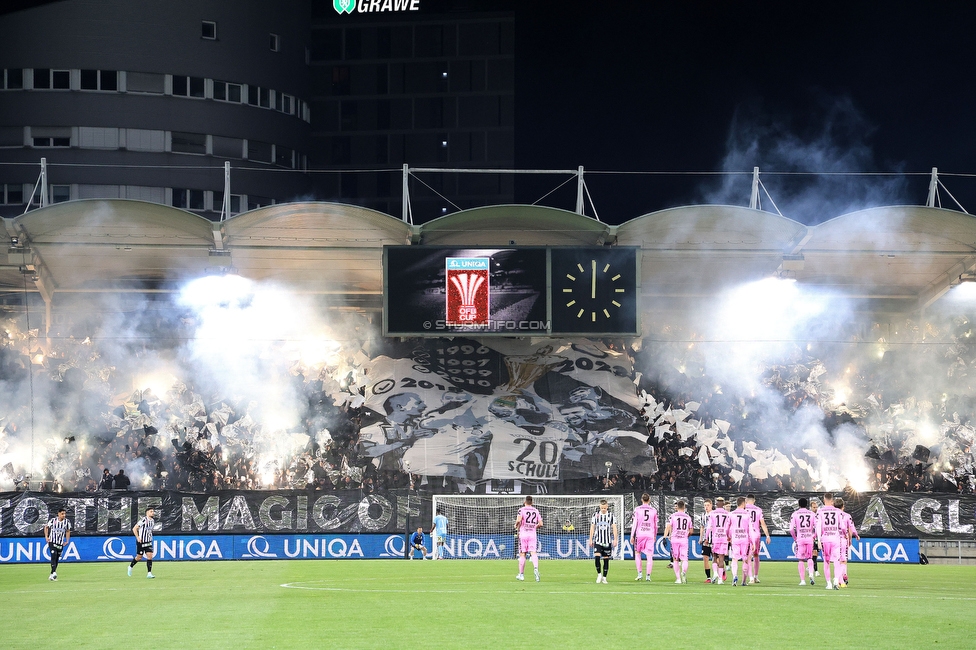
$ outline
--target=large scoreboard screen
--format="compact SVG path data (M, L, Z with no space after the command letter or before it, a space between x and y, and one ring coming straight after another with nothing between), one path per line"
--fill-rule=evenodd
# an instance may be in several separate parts
M539 247L467 248L418 246L389 246L384 248L384 334L392 336L502 335L506 336L591 335L639 335L639 258L634 247Z

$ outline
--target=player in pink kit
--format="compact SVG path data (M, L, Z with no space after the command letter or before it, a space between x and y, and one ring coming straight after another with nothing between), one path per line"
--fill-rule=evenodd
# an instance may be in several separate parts
M750 532L751 528L750 513L745 509L746 497L737 497L737 508L730 513L730 521L729 534L731 542L731 560L733 579L733 586L738 586L738 566L739 560L743 560L743 587L747 584L747 579L751 577L751 549Z
M689 535L693 529L694 523L692 519L685 511L685 503L682 499L675 503L676 512L670 516L665 528L664 536L670 540L673 568L676 578L675 584L687 583Z
M535 581L540 581L537 547L537 529L543 525L542 517L538 510L532 505L533 500L531 495L525 497L524 505L518 512L515 527L518 532L519 544L519 572L516 580L524 581L524 570L527 553L531 555L531 559L534 569Z
M746 560L751 563L751 570L750 583L754 582L759 584L759 571L761 544L761 532L765 534L767 547L770 543L770 537L768 529L763 517L763 510L755 504L756 498L752 493L746 495L746 504L745 509L750 513L750 541L751 545L750 554L750 558Z
M841 574L838 586L841 588L846 588L848 584L848 561L853 537L860 539L859 535L854 524L852 516L845 511L845 505L842 498L835 498L834 505L842 512L840 529L841 535L840 554L839 561Z
M650 495L644 493L641 498L642 504L636 507L633 514L631 539L637 571L636 581L642 580L642 553L647 559L646 581L651 581L651 576L653 565L653 556L659 520L657 510L650 503Z
M810 585L815 585L813 563L815 524L815 514L808 508L809 502L804 496L798 500L799 508L791 516L789 531L795 543L798 562L798 569L800 577L800 586L806 586L805 577L808 573ZM806 567L806 574L803 572Z
M724 498L720 497L715 500L716 507L709 515L706 534L711 541L711 545L713 556L712 566L713 584L725 584L725 558L728 552L730 529L731 525L730 514L725 508Z
M824 505L818 509L816 517L816 535L819 540L824 560L824 573L827 583L826 589L838 589L839 576L840 530L842 512L833 505L833 493L824 493ZM834 581L831 580L831 564L833 564L834 574Z

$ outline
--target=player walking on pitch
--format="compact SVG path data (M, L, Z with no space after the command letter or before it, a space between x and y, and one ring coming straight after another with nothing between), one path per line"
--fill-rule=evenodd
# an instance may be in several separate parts
M636 581L640 581L642 577L642 553L647 559L646 563L647 568L645 581L650 582L653 565L653 557L659 520L657 510L650 503L650 494L644 493L641 497L642 504L635 508L632 521L631 541L637 570Z
M57 569L63 547L70 541L70 533L72 526L71 522L66 517L66 509L62 506L57 512L57 516L49 520L44 528L45 539L48 544L51 560L51 572L48 580L57 581Z
M433 560L444 559L444 546L446 541L448 525L448 520L441 510L438 510L433 520L433 524L430 533L432 541Z
M816 520L816 531L824 558L824 573L826 580L826 590L837 589L840 576L840 569L839 564L841 511L833 506L834 500L832 493L824 493L824 505L818 509ZM831 565L833 565L834 575L833 582L831 578Z
M543 525L541 514L532 504L533 500L531 495L525 497L524 505L518 512L515 527L518 533L519 553L519 572L516 580L524 581L524 570L526 559L526 554L530 555L534 570L535 580L539 583L540 579L537 547L538 549L537 529Z
M676 577L676 584L687 583L689 533L693 530L693 519L685 513L685 504L682 499L675 503L676 512L670 516L663 535L670 540L673 569Z
M798 560L798 568L800 579L800 586L806 586L804 567L809 577L810 586L815 584L813 556L814 552L815 514L808 507L808 499L802 496L798 501L799 508L792 514L789 528L790 534L794 541L796 549L795 554Z
M595 564L597 573L596 583L607 584L607 575L612 552L618 542L618 530L616 521L613 513L609 511L608 502L601 498L599 511L592 516L588 545L594 547ZM601 558L602 560L602 574L601 571Z
M750 530L751 556L746 561L752 563L750 582L760 583L759 574L761 543L760 531L765 535L767 547L770 543L770 535L766 524L763 517L763 510L755 504L756 498L754 494L751 493L746 495L746 504L745 508L750 514Z
M845 504L843 498L836 498L834 501L835 507L841 511L841 520L840 529L841 539L839 555L840 577L839 588L846 588L848 584L848 562L852 541L854 536L860 539L851 515L845 511Z
M708 526L706 534L711 543L713 560L712 562L713 584L725 584L725 559L728 552L729 542L729 535L731 523L729 512L724 508L725 503L724 498L718 497L715 502L717 507L709 515Z
M702 556L706 578L705 583L707 584L712 582L712 552L711 539L708 533L707 525L710 518L710 514L713 509L711 499L705 499L703 503L704 505L704 514L702 515L701 526L699 530L699 539L701 546Z
M136 553L129 566L127 572L128 576L132 576L132 569L145 554L147 561L147 578L152 579L156 577L152 574L153 552L153 548L152 543L154 522L154 507L147 508L145 516L138 521L132 529L136 539Z
M737 507L730 515L730 525L729 529L731 544L731 562L733 578L733 586L738 586L738 568L739 560L743 560L743 586L747 585L747 579L752 582L750 561L751 557L751 550L750 531L751 527L750 514L745 508L746 498L739 496L737 500Z

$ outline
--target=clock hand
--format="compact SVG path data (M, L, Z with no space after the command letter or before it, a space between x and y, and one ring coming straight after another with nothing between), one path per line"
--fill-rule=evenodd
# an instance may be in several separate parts
M596 298L596 261L591 259L592 271L591 298L594 299Z

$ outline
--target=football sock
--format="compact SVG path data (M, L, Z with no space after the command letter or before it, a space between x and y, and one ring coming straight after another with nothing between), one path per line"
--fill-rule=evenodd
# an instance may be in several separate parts
M707 579L710 579L712 574L711 569L707 568L705 568L705 574Z
M537 572L539 566L539 562L538 557L536 553L531 554L531 561L534 568Z
M525 561L526 559L524 555L520 555L518 564L519 568L519 574L523 574L524 573Z
M137 563L137 560L135 559L133 559L130 564L130 567L134 567Z
M152 560L147 560L147 572L150 573L151 573L152 569Z
M798 562L798 570L801 580L805 580L804 565L804 560L803 562L802 560Z
M601 568L601 558L598 554L596 557L595 555L595 564L597 573L600 574Z
M603 577L606 577L608 571L610 560L610 558L603 558L603 568L602 573Z

